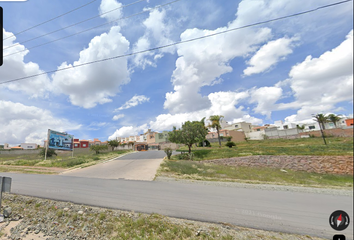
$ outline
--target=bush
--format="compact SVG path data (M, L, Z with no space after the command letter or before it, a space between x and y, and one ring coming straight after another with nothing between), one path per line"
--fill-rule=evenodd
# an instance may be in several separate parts
M164 151L166 154L168 159L170 160L170 158L172 154L172 149L170 148L165 148Z
M188 153L181 153L183 154L178 154L177 156L178 160L189 160L189 156Z
M103 151L108 149L108 146L106 145L91 145L90 148L90 150L95 151L97 155L98 154L99 154L100 151Z
M57 156L57 154L54 149L49 149L48 147L47 152L47 157L52 157L53 155ZM43 157L44 159L45 155L46 149L44 148L40 151L39 155Z
M226 143L226 147L227 145L229 148L233 148L231 147L235 146L237 145L233 142L229 141Z
M203 140L205 141L199 142L198 146L201 147L203 147L205 145L206 147L210 147L211 145L209 141L207 140ZM204 142L204 145L203 144Z
M230 137L226 137L227 141L230 142L231 142L232 138L233 137L228 136Z

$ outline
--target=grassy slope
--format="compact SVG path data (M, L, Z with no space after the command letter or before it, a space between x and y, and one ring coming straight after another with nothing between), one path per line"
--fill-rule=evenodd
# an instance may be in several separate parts
M212 147L193 147L194 160L204 160L235 157L254 155L330 155L334 156L339 155L353 155L353 138L333 138L327 138L328 145L324 145L322 138L294 139L280 139L256 141L241 142L236 144L236 147L230 148L226 147L224 142L221 148L218 147L218 143L212 143ZM179 149L183 151L188 150L186 146ZM178 159L176 156L171 159Z
M256 141L237 143L237 147L231 149L225 146L225 142L220 149L217 143L213 143L211 148L193 147L194 161L184 161L178 160L178 155L173 156L171 161L165 161L161 166L158 175L163 176L167 176L187 179L204 180L231 181L237 181L257 183L267 183L291 185L298 185L318 187L345 187L343 188L353 187L353 176L348 176L329 174L320 174L289 170L285 173L279 169L267 168L245 167L233 167L210 164L203 164L203 160L226 158L254 155L348 155L353 156L353 138L327 138L328 145L325 146L321 138L310 138L308 139L297 139L289 140L283 139ZM186 146L179 150L186 151Z
M72 158L72 152L61 152L57 151L58 155L47 159L46 161L38 155L36 154L16 155L18 154L7 155L7 154L0 155L0 165L13 166L36 166L47 167L70 168L79 165L88 165L93 164L97 161L102 160L113 158L125 153L130 152L130 150L123 150L111 152L112 151L106 151L99 154L98 155L88 149L78 149L74 151L74 157Z

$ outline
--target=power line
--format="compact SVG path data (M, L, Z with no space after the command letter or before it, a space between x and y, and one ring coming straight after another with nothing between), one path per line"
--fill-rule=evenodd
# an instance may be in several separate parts
M113 20L109 22L104 23L79 32L60 38L44 43L16 52L9 54L3 56L3 58L16 54L32 49L40 47L51 43L65 39L82 33L98 28L117 21L121 20L126 19L140 15L144 13L149 12L154 9L160 8L180 1L182 0L176 0L171 2L170 2L147 9L135 14L125 17Z
M37 27L54 20L66 15L75 11L91 4L97 0L93 0L93 1L87 3L81 6L69 11L55 17L45 21L36 25L21 31L14 34L10 36L3 39L4 40L8 39L21 34L27 31Z
M238 30L268 23L285 19L314 12L319 10L352 1L353 0L346 0L338 2L331 4L325 5L317 8L301 12L273 19L259 22L234 28L200 37L190 39L169 44L136 52L133 52L128 54L120 55L108 58L93 61L80 64L77 65L49 71L33 75L15 79L5 81L0 83L3 84L22 80L39 76L51 73L58 72L66 70L84 66L92 64L111 60L121 58L127 57L139 54L157 50L185 43L192 42L198 40L203 39L222 34Z
M85 22L91 20L109 13L117 10L120 9L136 4L147 0L140 0L117 8L111 10L100 14L87 19L81 21L67 26L53 31L36 37L31 39L20 42L7 47L2 49L5 50L11 48L24 43L29 42L42 37L49 35L62 30L72 27Z

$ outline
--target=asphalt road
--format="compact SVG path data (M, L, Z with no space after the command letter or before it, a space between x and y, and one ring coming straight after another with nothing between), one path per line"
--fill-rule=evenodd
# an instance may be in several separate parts
M81 169L76 169L72 171L62 173L61 175L83 177L95 178L112 179L122 179L139 180L152 181L156 174L156 172L160 165L166 155L164 151L149 151L145 152L134 152L112 160L111 161L99 164L89 167Z
M0 176L7 176L12 178L12 193L72 202L76 203L127 210L133 210L137 212L156 213L174 217L213 222L225 222L246 227L315 236L332 239L334 234L338 234L329 225L329 217L332 212L339 209L347 212L353 220L353 197L298 192L252 189L172 182L139 181L86 178L67 176L18 174L12 173L0 173ZM347 239L353 239L353 225L351 221L349 228L340 233L347 235Z

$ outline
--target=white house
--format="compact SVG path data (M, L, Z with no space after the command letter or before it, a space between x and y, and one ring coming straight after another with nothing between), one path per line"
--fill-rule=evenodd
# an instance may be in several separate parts
M24 149L37 149L38 145L34 143L21 143L21 147Z

